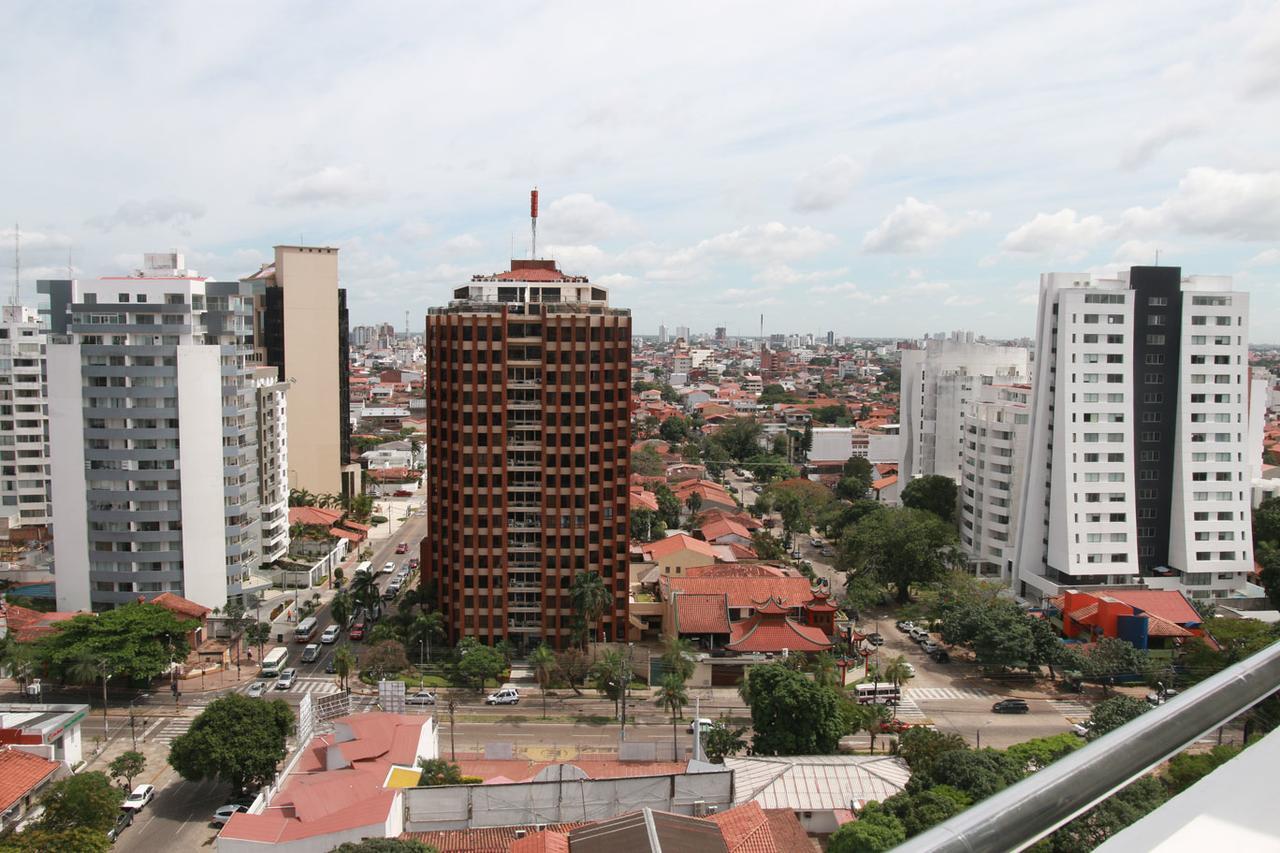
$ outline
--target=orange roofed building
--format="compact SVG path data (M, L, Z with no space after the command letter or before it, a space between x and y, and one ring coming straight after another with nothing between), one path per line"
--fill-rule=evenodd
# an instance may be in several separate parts
M1069 590L1049 601L1061 612L1064 634L1067 638L1094 641L1102 637L1124 639L1139 649L1168 648L1186 639L1204 635L1202 618L1184 595L1178 590L1146 590L1113 588L1081 592Z

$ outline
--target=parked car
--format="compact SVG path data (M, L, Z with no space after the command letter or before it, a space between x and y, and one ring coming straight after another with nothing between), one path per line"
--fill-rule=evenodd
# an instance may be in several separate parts
M434 692L427 690L420 690L406 697L406 705L436 705L436 696Z
M1029 707L1025 699L1011 698L998 701L992 707L993 713L1007 713L1020 714L1029 712Z
M336 624L326 627L319 640L323 644L332 644L336 642L340 635L341 627Z
M1159 692L1152 692L1147 694L1145 698L1148 703L1154 706L1160 705L1179 694L1176 689L1169 688Z
M940 645L931 639L927 639L921 643L921 649L928 655L940 650Z
M397 582L393 580L384 591L382 597L385 600L392 600L398 595L401 589L401 585Z
M266 682L262 681L256 681L250 685L247 691L247 696L250 698L259 698L265 693L267 686Z
M911 727L911 725L898 719L892 719L892 720L881 722L879 726L880 732L887 733L898 734L905 731Z
M913 641L920 642L928 637L928 631L921 627L917 626L914 626L907 630L910 636Z
M407 553L408 549L408 544L405 542L401 542L397 544L395 551L396 554L403 554Z
M320 645L315 643L305 645L301 657L301 662L306 663L310 663L314 662L319 658L320 650Z
M913 622L908 620L901 620L895 623L895 627L901 632L907 633L916 627Z
M710 718L699 718L694 721L691 721L687 728L688 733L694 733L695 722L701 731L705 731L711 728L715 724Z
M812 546L816 548L821 548L824 543L822 539L818 537L812 537L811 542Z
M916 673L914 666L910 663L904 661L902 665L905 671L909 677L914 677Z
M351 626L348 634L349 638L354 641L358 641L362 639L365 633L366 627L364 622L357 622Z
M396 570L396 564L391 561L387 561L383 566L381 572L384 574L393 574Z
M944 649L940 648L928 655L937 663L946 664L950 662L950 657L948 652Z
M407 565L410 570L416 570L419 566L419 559L415 557L410 559L407 564Z
M408 497L412 496L413 492L409 490L404 489L400 489L393 492L393 497Z
M136 812L141 810L154 799L155 791L154 786L147 784L143 784L135 787L132 792L128 795L122 804L121 808L127 810Z
M877 632L873 632L866 637L867 642L874 646L878 646L883 645L884 639L882 635Z
M1092 727L1092 723L1088 720L1072 724L1072 731L1077 735L1081 737L1086 737Z
M834 556L834 551L829 547L823 546L820 551L820 555L824 557L830 557Z
M227 823L234 814L248 812L248 805L240 803L231 803L220 807L215 811L212 820L213 823L221 826Z
M297 673L296 669L291 667L283 670L275 685L275 690L287 690L291 689L297 677Z
M799 549L793 549L790 556L794 559L799 559L803 556Z
M520 697L517 689L513 687L503 688L488 695L485 699L485 704L490 705L509 704L513 705L518 704Z
M123 831L132 824L134 817L134 812L131 810L122 810L117 816L114 825L108 830L107 834L108 840L113 842L118 839Z

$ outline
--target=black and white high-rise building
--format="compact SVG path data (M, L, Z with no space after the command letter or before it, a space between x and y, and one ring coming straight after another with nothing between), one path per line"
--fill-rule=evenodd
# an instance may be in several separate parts
M1046 274L1041 277L1030 445L1018 525L1016 592L1032 601L1070 587L1143 583L1147 587L1178 589L1199 600L1242 592L1253 565L1250 513L1248 294L1233 291L1229 277L1183 276L1177 267L1136 267L1113 278L1067 273Z

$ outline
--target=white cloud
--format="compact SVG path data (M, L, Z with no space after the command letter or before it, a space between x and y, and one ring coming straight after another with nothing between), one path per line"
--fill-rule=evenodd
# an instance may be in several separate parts
M1271 240L1280 232L1280 171L1246 173L1203 167L1190 169L1180 181L1175 194L1155 209L1135 208L1125 211L1123 222L1127 230L1140 232L1151 232L1171 227L1186 233L1244 241Z
M385 194L361 164L344 167L330 165L292 179L269 195L269 201L273 204L283 206L299 205L304 206L339 205L355 204L375 200Z
M631 275L620 273L611 273L594 279L593 283L607 288L622 289L632 287L640 283L640 279Z
M850 198L863 173L863 167L847 155L840 155L802 176L798 182L793 196L792 209L798 212L813 212L829 210Z
M539 224L543 232L551 239L565 243L591 243L616 237L632 228L630 220L610 205L586 193L575 193L553 200L540 214Z
M464 233L453 237L445 241L442 248L447 252L454 254L466 254L473 253L483 248L483 244L479 239L468 233Z
M540 250L539 256L556 260L560 270L572 274L592 271L606 265L612 265L613 261L602 249L594 245L548 245L544 250Z
M72 245L72 239L67 235L50 231L29 229L18 225L17 230L23 255L44 255L48 253L65 253ZM9 227L0 231L0 251L7 253L13 250L15 235L15 227Z
M1244 263L1249 267L1261 267L1280 266L1280 249L1268 249L1257 254Z
M1114 262L1120 264L1124 267L1140 265L1155 265L1157 253L1166 253L1166 258L1179 248L1171 244L1134 239L1126 241L1118 247L1113 257Z
M146 201L128 201L120 205L113 213L91 217L86 224L103 231L110 231L116 227L143 227L157 225L168 225L183 231L194 221L204 216L206 207L199 202L175 198L159 198Z
M747 226L706 239L691 247L679 250L667 258L667 264L675 266L713 259L735 259L755 263L775 264L781 261L792 261L812 256L833 247L838 240L833 235L808 226L788 226L777 221L766 224Z
M910 197L893 209L877 227L866 233L863 242L863 250L874 253L912 253L925 251L954 236L988 221L990 215L977 211L971 211L961 216L949 216L941 207Z
M860 289L857 284L852 282L843 282L827 285L820 285L809 288L809 292L815 294L846 294L856 292Z
M1002 242L1002 249L1007 252L1070 258L1078 257L1108 234L1109 230L1101 217L1097 216L1080 217L1075 210L1065 208L1053 214L1041 213L1009 233Z
M1210 124L1205 118L1197 116L1187 116L1173 119L1152 129L1141 136L1123 152L1120 162L1121 168L1128 170L1135 170L1146 164L1162 149L1175 142L1201 135L1208 129Z
M979 305L986 301L984 298L975 294L952 294L943 301L944 306L955 307L969 307Z
M943 282L917 281L914 283L897 288L897 293L916 294L934 295L950 291L951 287L951 283Z
M792 285L825 280L845 275L848 271L847 267L825 270L818 270L806 272L800 272L785 264L775 264L753 274L752 281L760 284L783 285Z

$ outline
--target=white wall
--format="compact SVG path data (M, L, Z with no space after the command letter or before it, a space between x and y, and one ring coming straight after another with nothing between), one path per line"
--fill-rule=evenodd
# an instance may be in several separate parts
M227 582L223 477L221 376L219 347L204 345L182 345L177 348L178 397L183 555L183 596L209 608L222 608L227 602Z
M48 345L48 391L51 479L57 607L61 611L90 610L90 596L83 414L80 346L71 344Z

